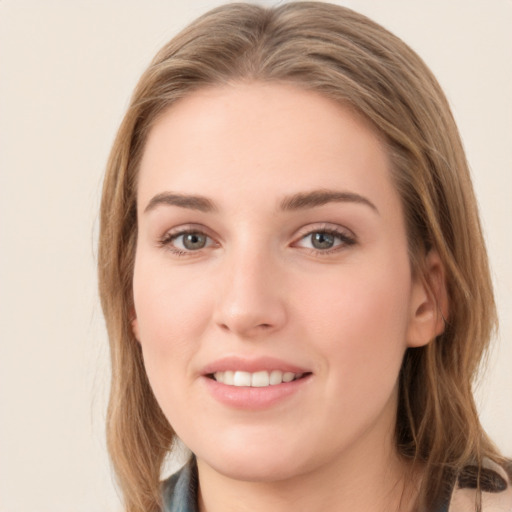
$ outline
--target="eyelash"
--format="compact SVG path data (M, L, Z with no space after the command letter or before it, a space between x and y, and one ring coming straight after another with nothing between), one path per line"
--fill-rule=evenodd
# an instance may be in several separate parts
M299 237L298 242L294 242L296 243L300 242L313 235L319 233L332 236L339 240L340 243L328 249L321 250L321 249L307 248L303 248L314 255L324 256L328 256L354 245L357 242L355 236L347 233L347 230L339 229L332 227L319 227L308 231Z
M320 227L315 229L311 229L299 236L297 241L293 245L298 243L315 234L320 233L332 236L338 239L340 243L331 248L324 250L302 247L311 254L323 256L327 256L340 251L347 247L351 246L357 243L356 237L348 234L346 230L338 229L331 227ZM204 248L196 250L183 250L171 245L175 240L186 235L191 234L206 236L210 240L214 240L205 231L200 228L191 228L193 227L174 232L166 233L158 242L159 246L163 247L170 251L176 256L181 257L188 256L192 256L200 253Z
M191 234L201 235L207 237L208 239L213 240L205 231L200 228L194 228L192 227L190 228L181 229L180 231L167 233L159 240L159 246L163 247L172 252L176 256L180 257L187 256L191 256L201 252L201 249L196 251L190 250L183 250L173 246L172 243L177 239L186 235Z

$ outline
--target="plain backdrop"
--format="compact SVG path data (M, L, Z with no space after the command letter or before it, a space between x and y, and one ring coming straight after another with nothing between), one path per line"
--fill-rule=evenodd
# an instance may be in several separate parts
M156 51L181 28L220 1L138 0L0 0L0 449L0 512L79 512L120 511L120 503L113 484L104 441L104 418L109 379L107 342L96 290L95 264L99 198L104 167L113 138L137 79ZM338 2L365 13L403 38L420 54L437 75L451 102L469 157L487 239L502 327L484 379L477 393L483 423L502 450L512 456L512 240L510 227L512 214L512 4L510 0L357 0Z

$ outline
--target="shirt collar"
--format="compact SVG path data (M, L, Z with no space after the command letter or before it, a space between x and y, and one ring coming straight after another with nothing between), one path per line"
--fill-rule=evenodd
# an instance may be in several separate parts
M198 496L198 486L197 467L195 457L191 457L188 463L176 473L171 476L162 483L163 512L198 512L197 500Z

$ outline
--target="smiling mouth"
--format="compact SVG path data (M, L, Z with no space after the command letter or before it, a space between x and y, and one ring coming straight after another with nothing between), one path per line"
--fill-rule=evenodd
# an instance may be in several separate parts
M284 372L279 370L251 372L241 371L231 371L227 370L206 375L212 379L227 386L244 387L263 387L274 386L298 380L303 378L311 374L310 372L302 373Z

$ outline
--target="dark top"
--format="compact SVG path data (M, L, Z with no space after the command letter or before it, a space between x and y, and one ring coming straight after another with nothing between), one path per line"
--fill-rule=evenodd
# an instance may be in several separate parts
M512 512L512 490L510 482L512 471L512 461L503 468L489 461L484 461L484 467L480 470L475 466L468 466L459 474L453 491L448 491L448 495L434 512L464 512L476 510L476 497L475 490L478 477L480 478L480 486L482 493L483 512ZM162 483L163 512L198 512L198 477L196 460L194 456L185 466Z
M163 492L163 512L198 512L197 498L198 492L198 481L197 468L194 457L183 468L163 482L162 490ZM449 502L445 502L436 512L448 512Z
M163 512L198 512L197 498L198 492L198 484L197 465L193 457L186 465L163 482L162 488L163 504Z

